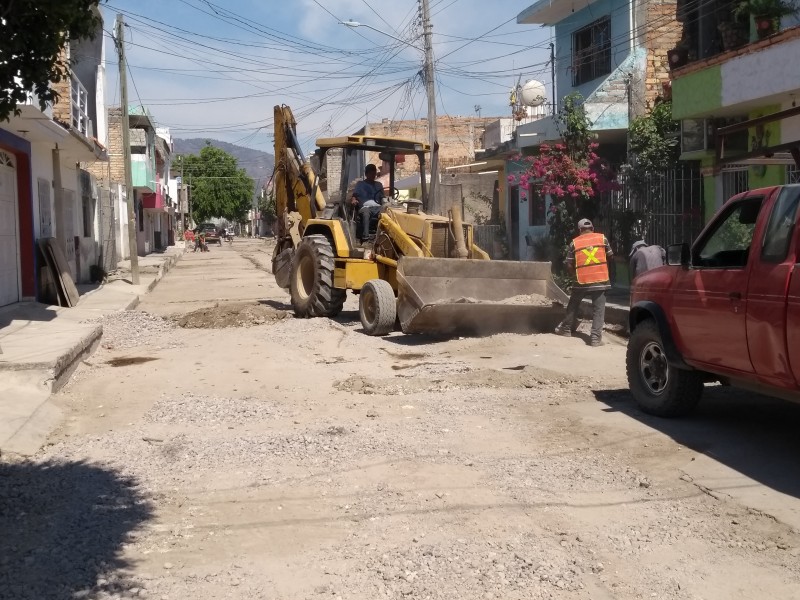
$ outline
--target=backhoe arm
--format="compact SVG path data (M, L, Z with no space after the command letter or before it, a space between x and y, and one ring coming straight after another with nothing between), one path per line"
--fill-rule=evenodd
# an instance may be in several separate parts
M325 208L325 199L319 187L316 174L303 154L296 136L296 122L290 108L286 105L274 106L274 134L275 168L274 184L278 225L278 233L279 247L295 247L299 242L306 222L315 216Z

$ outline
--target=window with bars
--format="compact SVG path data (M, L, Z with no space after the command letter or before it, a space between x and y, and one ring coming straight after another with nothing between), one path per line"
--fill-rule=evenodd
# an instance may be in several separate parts
M786 175L785 180L787 184L800 184L800 168L794 165L786 165Z
M573 33L573 51L572 60L573 86L577 86L595 79L611 72L610 17L604 17Z

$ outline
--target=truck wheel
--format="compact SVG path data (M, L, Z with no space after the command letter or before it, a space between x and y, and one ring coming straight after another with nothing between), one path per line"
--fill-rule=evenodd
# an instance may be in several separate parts
M669 364L666 356L658 327L652 319L638 324L632 333L627 347L626 368L629 387L639 407L646 413L663 417L670 417L686 415L694 409L699 401L704 388L702 374L692 371L677 368Z
M394 329L396 318L396 301L393 289L387 281L376 279L366 281L359 295L359 315L365 333L372 336L380 336L388 334Z
M347 291L333 287L334 255L330 241L323 235L309 235L303 239L297 247L292 264L292 271L289 283L292 307L296 316L301 318L320 317L331 317L341 312Z

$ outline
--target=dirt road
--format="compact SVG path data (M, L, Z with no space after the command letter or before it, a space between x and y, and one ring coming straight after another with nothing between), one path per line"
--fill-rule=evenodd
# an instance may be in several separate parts
M33 461L7 461L0 469L0 598L297 598L696 599L800 598L800 475L798 471L800 407L712 388L698 415L678 422L651 419L636 411L624 383L624 341L611 339L602 349L553 335L497 335L485 338L437 339L399 334L374 339L361 333L354 298L336 320L299 320L286 316L288 298L268 275L269 253L263 242L237 239L233 245L185 256L135 312L107 319L102 346L57 397L70 418Z

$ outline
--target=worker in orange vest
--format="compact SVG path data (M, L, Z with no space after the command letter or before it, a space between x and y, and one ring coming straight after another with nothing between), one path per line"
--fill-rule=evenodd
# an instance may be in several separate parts
M591 299L593 308L590 346L601 346L605 312L606 292L611 288L608 266L608 260L613 254L607 239L603 234L595 233L592 222L588 219L583 219L578 222L579 235L572 240L566 260L567 266L574 271L576 281L573 286L565 317L555 330L558 335L569 337L574 333L578 325L578 311L583 299L587 297Z

